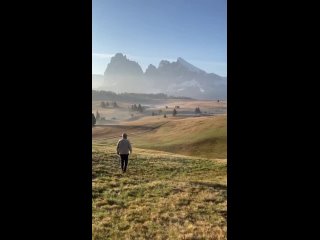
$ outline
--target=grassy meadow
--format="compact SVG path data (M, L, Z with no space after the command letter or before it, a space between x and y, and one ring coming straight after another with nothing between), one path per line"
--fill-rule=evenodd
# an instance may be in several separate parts
M92 223L92 240L114 239L227 239L227 194L226 115L219 116L195 117L167 117L169 118L144 116L134 121L122 121L115 125L97 126L93 128L92 171L92 204L93 208ZM119 163L119 157L115 152L116 143L123 131L128 132L128 137L133 147L133 154L129 156L129 163L127 172L122 175Z

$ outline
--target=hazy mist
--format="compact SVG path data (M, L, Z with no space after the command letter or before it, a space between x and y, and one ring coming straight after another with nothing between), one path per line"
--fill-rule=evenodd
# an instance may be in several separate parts
M176 61L161 60L157 66L150 64L144 72L140 65L135 61L127 58L127 56L121 53L117 53L112 57L105 70L104 75L92 74L92 89L99 90L113 91L117 93L125 92L140 93L163 93L175 96L182 96L200 99L207 99L226 98L227 82L227 78L213 73L207 73L203 70L191 64L179 56Z

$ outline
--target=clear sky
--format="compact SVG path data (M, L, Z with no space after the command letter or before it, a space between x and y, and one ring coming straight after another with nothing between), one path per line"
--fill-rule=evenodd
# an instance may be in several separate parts
M110 61L110 57L119 52L123 53L131 60L137 61L144 71L149 64L153 64L157 67L161 60L175 61L179 56L199 68L204 70L209 73L215 73L222 76L227 76L227 0L93 0L93 25L92 68L93 74L102 74Z

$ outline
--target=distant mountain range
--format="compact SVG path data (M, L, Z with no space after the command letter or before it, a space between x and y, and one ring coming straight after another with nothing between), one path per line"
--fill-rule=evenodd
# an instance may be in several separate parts
M103 75L92 75L93 87L94 89L97 82L103 83L100 87L96 87L96 89L120 92L145 93L163 93L174 96L182 96L200 99L226 99L227 95L227 78L212 73L208 73L196 67L179 57L176 62L171 62L164 60L160 61L158 68L151 64L147 67L145 73L137 62L129 60L126 56L121 53L117 53L111 60L106 69Z

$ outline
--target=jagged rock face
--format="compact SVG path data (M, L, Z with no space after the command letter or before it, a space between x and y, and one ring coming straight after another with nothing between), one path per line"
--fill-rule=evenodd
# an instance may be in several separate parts
M150 64L146 70L145 74L146 76L150 76L157 75L158 73L157 69L154 65Z
M117 92L121 91L126 92L134 92L139 91L141 87L144 83L143 73L142 69L138 63L130 60L126 58L126 56L121 53L117 53L114 57L112 57L110 62L107 67L104 74L104 81L107 86L113 86L113 90L117 91Z
M142 76L143 74L143 72L140 66L137 62L129 60L123 54L119 53L118 53L113 57L112 57L110 62L107 67L104 74L106 76L114 74L122 74L133 75Z
M160 61L158 68L151 64L147 67L145 74L138 63L127 59L125 55L117 53L110 61L104 74L104 78L106 89L121 92L138 92L142 93L153 92L161 92L172 95L190 97L202 99L226 98L227 93L226 78L212 73L209 74L202 70L194 66L183 59L179 58L174 62L170 62L166 60Z

